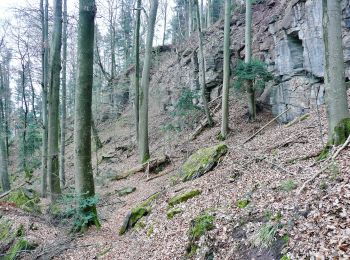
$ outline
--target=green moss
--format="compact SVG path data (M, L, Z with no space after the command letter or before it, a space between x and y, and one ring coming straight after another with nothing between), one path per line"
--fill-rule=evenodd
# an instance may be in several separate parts
M211 215L207 214L202 214L195 218L191 223L191 227L189 231L189 236L191 241L196 241L208 231L212 230L214 227L214 223L215 217Z
M147 236L150 237L154 232L154 226L152 225L148 228L147 232Z
M293 180L289 179L284 181L280 184L279 188L284 191L289 192L297 188L297 185Z
M183 202L185 202L190 199L201 194L201 191L199 190L192 190L188 192L183 193L170 199L168 203L169 207L172 207Z
M25 235L25 229L23 224L20 224L19 228L16 230L16 237L21 237Z
M7 219L1 218L0 221L0 241L3 242L8 242L12 239L11 230L12 225L11 224Z
M141 230L145 228L146 226L146 225L145 221L141 220L137 222L134 227L136 230Z
M223 155L227 153L228 149L227 145L223 144L220 144L212 147L203 148L192 154L182 167L182 180L187 181L192 180L199 177L203 175L212 169L216 165L218 161Z
M175 215L180 214L184 211L183 210L178 208L174 208L170 209L167 213L167 217L168 219L172 219Z
M40 213L41 211L39 204L40 200L40 197L38 193L31 189L22 189L24 188L11 192L7 200L9 202L15 203L17 207L18 207L29 212L33 212Z
M346 118L346 119L341 120L334 130L334 134L332 137L333 143L338 146L339 145L344 144L350 134L350 118Z
M279 259L282 260L291 260L291 258L289 256L285 255L284 255Z
M245 199L241 200L238 200L236 204L238 208L243 209L247 207L249 205L250 201L251 200Z
M37 245L32 244L27 241L28 240L23 239L19 239L8 251L4 259L7 260L12 260L16 259L17 255L20 251L27 250L33 250L35 249Z
M134 187L124 187L124 188L117 190L116 189L116 193L119 195L117 196L125 196L132 193L136 191L136 188Z
M131 210L125 218L122 226L119 231L120 236L121 235L125 234L128 230L134 227L144 216L148 215L151 211L151 204L159 197L160 193L159 192L150 196L150 197L140 204L132 209Z

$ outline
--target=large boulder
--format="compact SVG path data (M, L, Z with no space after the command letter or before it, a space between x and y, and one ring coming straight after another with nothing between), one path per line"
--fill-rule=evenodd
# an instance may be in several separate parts
M227 144L220 144L212 147L204 148L200 149L189 157L189 158L182 167L182 181L187 181L195 179L205 174L214 168L218 162L221 157L227 153L228 149Z

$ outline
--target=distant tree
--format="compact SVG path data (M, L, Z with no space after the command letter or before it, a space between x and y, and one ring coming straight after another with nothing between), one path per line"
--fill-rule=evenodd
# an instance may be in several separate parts
M246 15L245 22L246 20L245 29L245 63L249 64L250 62L251 64L252 54L252 4L252 0L246 0ZM246 83L246 88L248 100L248 106L249 116L251 121L254 121L256 117L256 108L255 91L253 87L253 81L251 80L247 80Z
M135 95L134 99L135 115L136 137L136 142L138 145L139 141L139 113L140 99L139 95L140 89L140 36L141 14L141 0L137 0L136 14L135 43L135 72L134 77Z
M91 159L91 138L92 116L92 97L93 75L94 41L95 24L94 23L96 12L95 0L79 0L79 21L78 44L78 83L76 87L75 110L74 147L76 191L79 197L86 201L95 196L95 189L94 182ZM95 203L86 203L86 206L80 205L83 208L81 213L88 217L86 223L82 223L82 228L92 225L100 226L98 219L96 207Z
M7 191L11 189L8 170L8 156L6 144L7 133L6 132L6 103L8 102L7 97L8 97L7 92L7 87L5 81L5 75L6 71L3 64L0 59L0 170L1 186L3 191ZM0 40L0 50L4 48L3 37ZM8 62L10 61L5 61Z
M42 62L41 73L42 77L41 81L42 89L42 148L41 183L41 196L46 198L47 192L47 170L48 148L48 110L47 106L48 98L48 87L49 57L48 22L48 0L41 0L40 3L41 23L42 37L42 42L41 46L42 50L41 64Z
M222 116L221 133L221 137L225 139L227 137L228 129L229 109L228 105L229 99L229 92L230 70L230 37L231 27L230 29L231 18L232 0L225 0L225 16L224 39L224 69L223 82L222 105Z
M200 10L198 0L193 0L195 1L196 15L197 19L197 23L199 38L199 48L200 56L201 76L201 95L204 108L208 123L209 126L213 125L213 120L210 114L207 98L206 77L205 60L204 56L203 43L203 34L201 24L200 14Z
M155 25L159 0L152 0L151 10L148 19L148 29L146 45L144 61L141 84L140 95L140 100L139 133L139 151L140 161L143 162L149 160L150 156L149 150L148 129L148 114L149 94L150 72L152 53L153 40L154 36Z
M60 170L59 174L60 178L60 184L62 188L65 186L66 179L65 174L65 144L66 128L66 124L67 96L66 91L67 93L67 29L68 23L67 4L67 0L63 0L63 30L62 43L63 41L62 50L63 51L62 58L62 91L61 114L61 129L60 152Z
M61 60L62 32L62 0L54 0L54 23L52 39L50 53L51 51L50 68L49 97L49 104L48 113L49 117L48 124L48 173L50 188L51 200L56 200L59 194L61 194L59 171L59 151L58 147L59 141L59 102L60 82Z
M345 83L345 77L344 60L342 42L342 26L341 22L342 16L342 12L340 0L322 0L323 8L323 29L325 52L324 61L324 66L326 98L326 102L328 118L329 132L329 145L335 144L337 145L343 143L350 134L350 118L348 106L347 93Z

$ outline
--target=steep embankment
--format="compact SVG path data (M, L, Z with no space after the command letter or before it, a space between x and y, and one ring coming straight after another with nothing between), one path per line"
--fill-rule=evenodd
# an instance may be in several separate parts
M168 120L164 114L151 114L151 150L154 157L167 153L171 160L171 164L163 169L156 175L151 172L149 176L141 172L119 181L111 181L109 177L137 165L137 152L133 149L121 152L120 147L129 146L132 133L132 115L125 115L116 122L110 122L100 128L104 148L99 153L98 160L107 155L114 158L102 160L96 180L100 200L98 209L102 225L100 230L91 229L82 236L67 241L61 226L54 228L46 224L40 225L38 231L30 231L31 236L39 242L40 246L30 257L47 252L59 259L183 259L189 244L189 232L191 221L204 212L215 217L212 230L206 232L196 244L199 248L192 258L221 259L277 259L287 252L294 259L307 258L312 256L337 257L344 260L348 257L349 219L348 213L350 188L349 170L350 148L343 149L332 166L305 186L305 191L298 195L301 186L328 163L316 163L315 156L322 148L320 137L320 122L323 133L323 139L326 140L326 127L325 112L321 108L320 121L317 112L313 110L308 118L289 127L274 123L253 139L245 144L242 143L272 118L268 111L261 113L255 123L248 123L245 119L246 108L244 102L235 98L230 101L230 123L232 131L226 143L229 147L229 151L219 162L214 170L197 179L184 183L178 180L181 166L190 155L198 149L220 143L214 138L219 131L218 125L205 131L195 141L186 141L191 132L163 132L159 130ZM118 233L125 217L130 210L156 192L161 193L151 205L151 213L141 219L141 224L121 237ZM181 204L177 207L183 212L171 219L167 219L168 201L172 197L196 189L200 190L201 194ZM121 198L116 191L127 186L136 187L136 191ZM33 221L37 226L38 219L32 217L24 221L27 230ZM43 233L48 235L48 240L38 239ZM216 122L220 120L220 111L215 114ZM17 214L8 214L13 220ZM250 203L244 208L245 201ZM72 146L67 150L72 152ZM266 244L267 248L261 247Z

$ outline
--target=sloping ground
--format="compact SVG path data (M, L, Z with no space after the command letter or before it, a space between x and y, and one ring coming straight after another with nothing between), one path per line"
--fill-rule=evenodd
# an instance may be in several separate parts
M337 158L333 166L326 170L307 186L304 192L298 195L301 186L327 163L316 163L315 156L322 148L319 123L321 123L323 131L323 139L326 140L326 125L325 112L321 108L320 121L316 112L312 112L309 118L289 127L274 123L249 142L243 145L243 141L271 119L269 112L260 113L255 123L248 123L245 118L246 108L243 101L232 99L230 107L231 113L230 119L232 131L226 143L229 147L229 151L214 170L195 180L183 183L177 180L181 166L186 159L197 149L219 143L215 137L219 130L219 126L207 130L194 141L185 141L191 132L164 132L160 130L167 120L166 115L153 115L151 121L151 150L154 157L166 153L171 157L171 164L160 172L158 178L147 180L147 174L138 173L124 180L110 181L108 177L113 169L117 173L137 165L137 154L134 150L118 154L120 157L102 161L99 167L99 174L96 178L98 184L97 191L101 196L98 210L100 214L102 225L100 230L92 229L82 236L76 238L61 250L56 249L56 259L184 259L189 242L188 234L192 219L205 211L215 216L214 228L203 236L198 242L199 248L193 258L206 259L245 259L278 259L286 253L293 259L308 258L314 256L341 259L350 258L349 237L350 181L349 148L344 149ZM126 115L115 124L106 125L101 131L102 141L110 140L99 153L99 158L121 146L132 144L132 122L131 115ZM152 207L152 212L141 220L143 224L120 237L118 233L128 211L156 192L162 192ZM171 219L167 218L168 205L167 201L174 196L194 189L200 190L202 194L178 205L183 212ZM46 224L46 231L38 231L32 236L49 236L45 242L39 239L40 246L32 256L48 248L52 239L62 241L66 233ZM265 249L261 232L265 228L276 228L275 237ZM136 187L136 191L120 198L114 191L127 186ZM250 202L246 207L237 207L238 203L243 201ZM219 123L220 112L214 117ZM72 152L71 145L68 150Z

